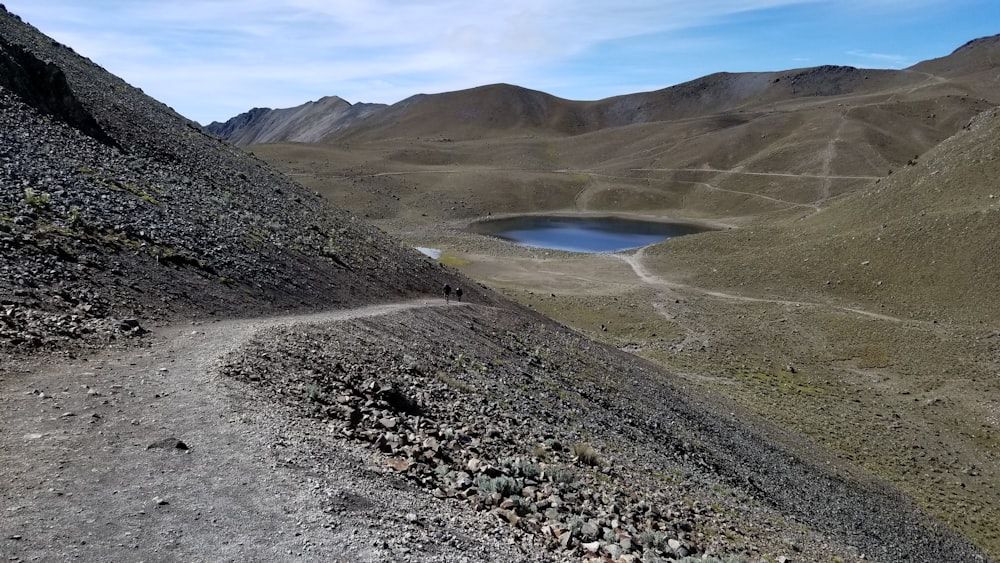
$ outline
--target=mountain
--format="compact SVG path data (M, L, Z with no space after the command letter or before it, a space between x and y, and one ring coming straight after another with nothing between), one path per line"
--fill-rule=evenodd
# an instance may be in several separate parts
M969 95L988 97L992 98L995 89L996 73L996 54L1000 47L1000 34L971 40L947 56L919 63L911 67L912 71L926 73L930 75L958 79L967 89Z
M369 141L386 138L443 137L462 139L531 134L577 135L611 128L751 112L774 111L812 101L848 96L882 98L927 99L929 94L941 101L951 94L1000 101L989 83L990 57L998 41L996 37L971 42L948 56L898 71L825 66L776 72L738 73L718 73L656 91L624 95L591 102L566 100L545 93L506 84L489 85L456 92L417 95L390 106L365 105L359 110L334 97L286 110L254 110L225 122L210 124L209 131L239 145L299 140L310 142L342 140Z
M761 224L756 235L741 234L745 244L727 250L727 262L715 265L717 280L708 284L751 286L795 282L798 291L815 292L815 286L846 299L861 299L897 314L918 319L951 318L959 322L982 323L1000 314L992 295L1000 289L994 282L1000 275L988 258L997 244L997 232L990 219L1000 197L992 180L998 173L1000 122L998 118L996 92L1000 35L970 41L948 56L916 64L905 72L926 74L926 86L913 92L905 91L883 101L874 95L866 97L875 103L865 108L846 99L843 108L865 115L871 128L858 141L882 138L867 155L868 164L838 167L842 173L871 175L856 182L856 188L820 211L787 223ZM671 251L687 254L683 248L696 241L678 240ZM875 154L888 155L881 163L885 170L870 165ZM808 260L809 254L822 249L823 261ZM847 142L839 142L836 150L845 152ZM786 266L769 271L779 261ZM988 96L970 105L977 95ZM862 272L855 266L864 261Z
M351 104L338 97L325 97L317 101L307 103L295 108L273 110L266 108L255 108L224 123L214 122L206 126L207 130L237 145L283 142L316 142L342 129L349 127L358 120L384 107L382 104Z
M803 290L821 287L832 294L868 303L892 314L929 321L944 319L977 325L998 317L1000 308L993 297L1000 289L1000 270L992 257L1000 241L995 219L1000 211L1000 194L993 180L1000 172L1000 112L994 107L973 118L960 131L885 178L868 182L866 186L819 213L788 225L764 227L754 235L743 234L745 243L729 250L729 261L716 265L712 284L731 286L763 286L793 280ZM671 251L686 254L688 241L679 241ZM825 257L820 262L808 258L818 253Z
M949 55L894 72L826 66L769 73L716 74L663 90L590 102L573 102L505 85L420 97L371 116L317 144L253 146L253 153L296 175L302 182L416 245L440 247L467 274L599 340L641 354L776 423L804 433L834 453L892 481L921 506L994 555L1000 552L997 483L996 380L997 291L995 201L1000 46L995 36L970 41ZM469 225L493 216L547 213L608 215L710 222L716 229L613 256L585 256L527 249L467 233ZM476 123L449 107L492 118Z

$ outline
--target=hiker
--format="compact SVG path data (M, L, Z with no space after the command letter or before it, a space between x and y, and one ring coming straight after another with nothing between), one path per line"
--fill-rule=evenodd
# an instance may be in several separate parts
M452 289L450 285L449 284L445 284L444 289L444 294L446 299L446 303L450 302L450 297Z
M458 302L462 301L463 290L461 288L457 288L455 293L456 293L457 298Z

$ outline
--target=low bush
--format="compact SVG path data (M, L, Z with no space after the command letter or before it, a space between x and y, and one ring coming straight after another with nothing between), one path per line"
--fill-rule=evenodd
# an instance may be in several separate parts
M600 464L600 458L593 446L586 442L579 442L574 445L572 449L572 453L578 460L587 465L595 466Z

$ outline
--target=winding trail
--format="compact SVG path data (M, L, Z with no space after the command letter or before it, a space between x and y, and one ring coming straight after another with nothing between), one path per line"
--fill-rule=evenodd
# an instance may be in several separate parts
M708 168L635 168L631 171L694 172L702 172L707 173L775 177L805 178L816 179L834 179L857 180L870 180L879 179L879 176L853 175L811 174L777 173L779 172L755 172Z
M789 207L803 207L812 209L816 212L821 210L820 205L813 203L802 203L784 200L760 194L723 188L704 182L680 180L673 180L674 183L699 186L708 190L745 196L763 200ZM596 177L623 180L636 180L636 177L609 174L596 172L592 170L557 170L553 172L562 173L585 174ZM578 192L574 199L574 204L577 209L582 211L586 210L585 200L589 192L595 191L596 186L586 186ZM660 190L649 188L634 188L630 189L657 192Z
M804 207L812 209L816 212L821 211L821 207L815 203L801 203L784 200L760 194L722 188L704 182L686 181L674 181L678 183L697 185L709 190L745 196L764 200L790 207Z
M216 371L221 359L267 328L298 324L344 321L445 305L444 300L431 298L317 313L166 326L153 331L149 348L101 350L91 357L65 361L49 361L26 372L0 374L0 409L5 413L0 442L0 498L0 552L12 560L71 560L94 561L149 560L390 560L392 553L372 544L370 534L356 535L358 529L387 534L407 523L394 515L442 509L414 492L389 488L360 453L346 448L325 454L329 470L322 480L297 469L290 450L296 426L272 414L280 407L270 407L262 414L243 405L237 385ZM323 511L323 498L349 498L355 506L344 515ZM149 447L167 438L178 438L191 449Z
M898 318L861 309L814 302L752 297L709 290L666 280L652 273L642 262L645 248L641 248L634 253L630 254L614 254L610 255L627 263L642 282L648 285L661 287L673 291L682 290L720 299L741 302L768 303L796 307L828 308L850 313L874 319L899 323L914 324L922 324L922 321Z

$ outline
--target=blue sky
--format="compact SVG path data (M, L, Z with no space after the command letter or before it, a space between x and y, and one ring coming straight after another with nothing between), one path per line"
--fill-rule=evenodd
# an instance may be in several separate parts
M571 99L585 100L658 89L716 72L768 71L829 64L876 68L903 68L925 59L946 55L970 39L1000 33L1000 2L989 0L628 0L598 2L585 0L189 0L1 0L10 11L188 117L202 123L226 119L255 107L291 107L332 94L353 102L393 103L414 94L443 92L499 82L511 83Z

